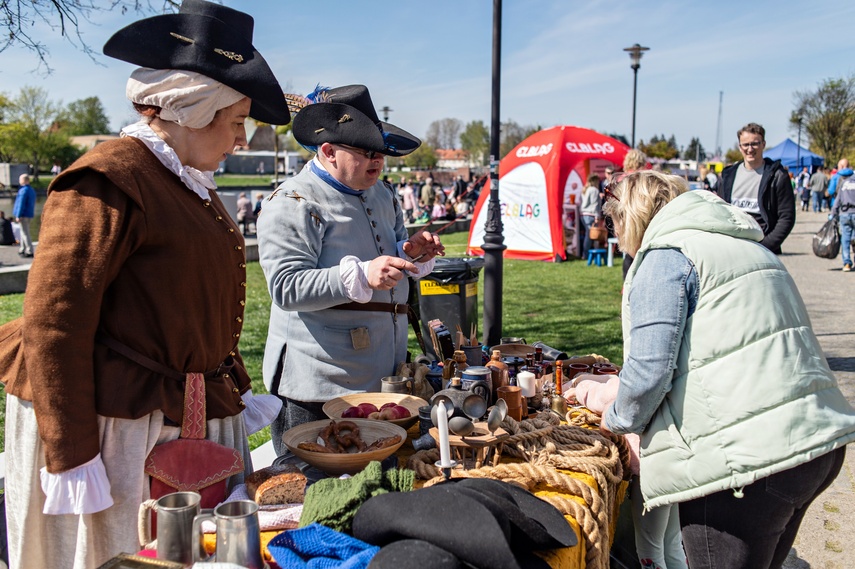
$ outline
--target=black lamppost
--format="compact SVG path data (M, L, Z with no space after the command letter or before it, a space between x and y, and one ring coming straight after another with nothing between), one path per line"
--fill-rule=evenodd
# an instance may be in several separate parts
M636 43L632 47L624 48L624 51L628 52L632 62L631 67L634 73L633 98L632 127L632 147L635 148L636 118L636 106L637 84L637 74L640 67L640 61L644 52L649 50L650 48L641 46L640 44Z
M802 123L803 119L800 115L797 118L798 125L797 152L797 161L798 174L802 173L801 172L800 152L801 146L800 146Z
M500 111L500 65L501 43L501 0L493 0L492 90L491 138L490 145L490 194L483 247L485 263L484 276L483 330L484 344L490 346L498 344L502 336L502 294L503 272L503 253L506 248L504 244L499 195Z

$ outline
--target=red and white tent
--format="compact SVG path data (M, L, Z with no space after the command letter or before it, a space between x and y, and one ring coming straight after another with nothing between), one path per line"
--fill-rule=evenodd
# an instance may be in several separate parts
M579 223L577 206L588 175L593 172L603 177L605 168L610 165L620 169L629 147L615 139L585 128L570 126L557 126L531 134L500 161L499 169L499 192L506 258L559 261L567 258L568 253L576 256L579 243ZM468 255L482 255L489 197L489 186L485 186L481 192L473 214L467 251Z

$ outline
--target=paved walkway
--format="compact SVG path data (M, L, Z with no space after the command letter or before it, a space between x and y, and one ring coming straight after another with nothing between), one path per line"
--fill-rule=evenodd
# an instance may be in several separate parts
M813 255L811 245L813 235L827 219L827 213L798 212L795 228L783 245L782 259L798 286L809 312L813 326L829 364L849 402L855 406L855 312L852 307L855 296L855 272L843 273L840 257L834 260L825 260ZM855 445L850 445L847 450L846 462L841 473L830 488L818 498L807 512L790 556L784 566L788 569L849 569L855 567Z
M18 244L13 245L0 245L0 268L6 267L31 265L33 259L22 257L18 255Z

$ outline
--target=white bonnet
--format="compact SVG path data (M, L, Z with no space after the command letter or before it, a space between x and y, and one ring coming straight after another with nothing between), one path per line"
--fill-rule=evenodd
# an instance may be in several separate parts
M131 74L126 87L126 97L134 103L156 106L162 109L159 116L163 120L174 122L181 126L197 129L203 128L212 122L215 114L218 110L231 106L246 97L242 94L228 86L204 75L190 71L167 69L138 68Z

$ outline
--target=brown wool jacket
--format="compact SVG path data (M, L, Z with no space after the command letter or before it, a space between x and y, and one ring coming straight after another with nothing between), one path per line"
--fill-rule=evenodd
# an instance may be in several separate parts
M180 425L183 408L183 382L148 370L94 340L99 331L170 369L183 373L215 371L224 361L234 361L234 367L205 381L207 419L235 416L242 410L241 395L251 383L237 350L244 312L246 282L244 240L216 193L205 202L168 170L141 142L131 137L99 144L52 182L41 220L39 247L28 278L23 317L0 327L0 370L8 393L33 403L50 473L63 472L92 460L100 450L97 415L135 419L159 409Z

